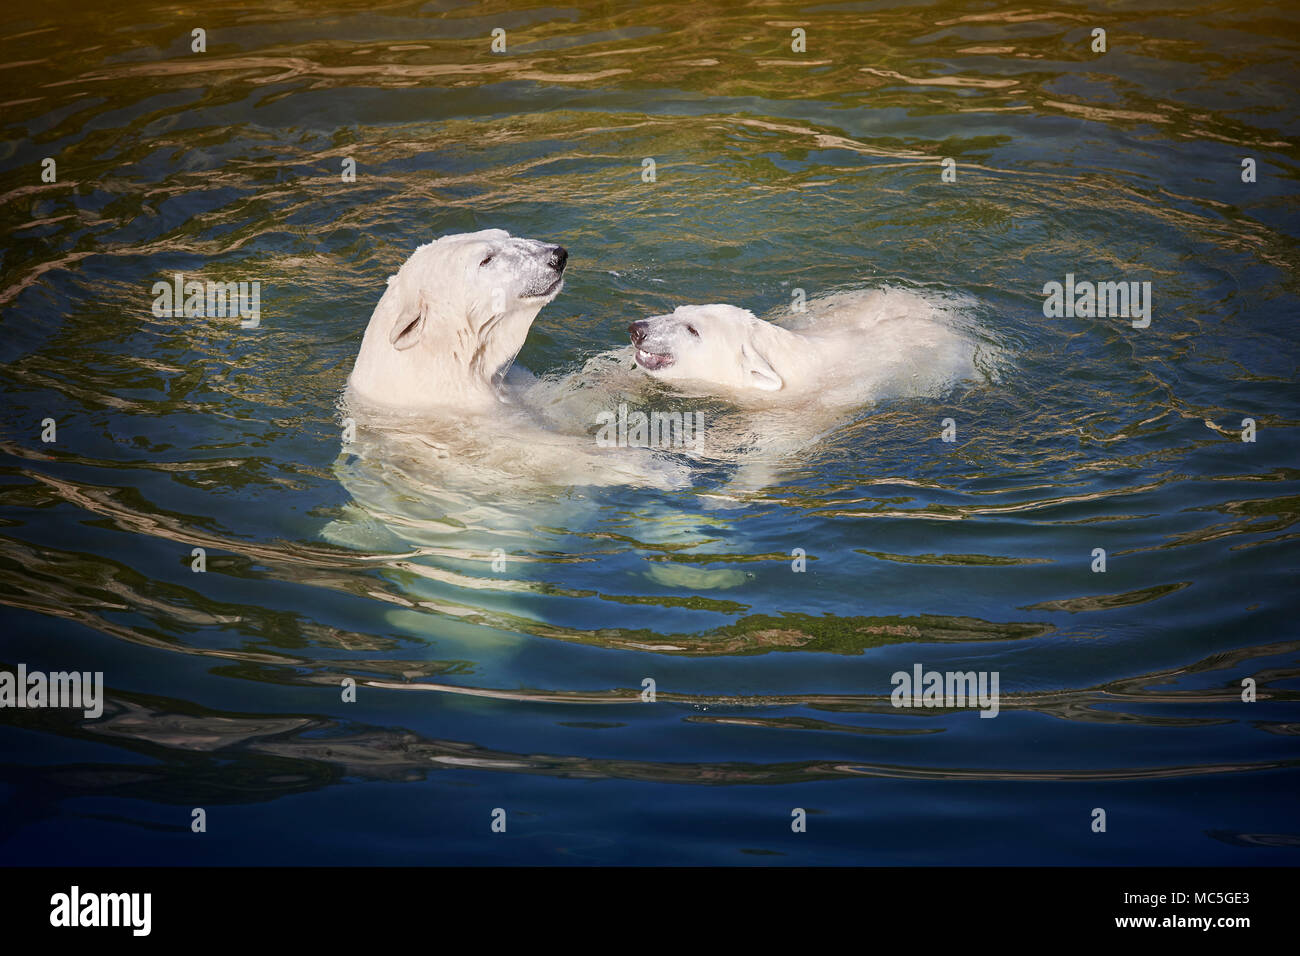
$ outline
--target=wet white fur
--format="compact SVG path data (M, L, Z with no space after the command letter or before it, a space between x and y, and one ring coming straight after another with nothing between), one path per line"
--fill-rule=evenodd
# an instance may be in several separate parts
M644 369L650 375L697 393L716 394L744 403L809 402L826 406L848 406L906 394L935 394L955 382L975 377L975 343L955 326L955 303L899 289L885 289L834 294L808 303L808 313L790 315L784 326L761 320L747 310L723 304L681 306L671 313L648 318L643 350L672 355L672 364L660 369Z
M348 384L348 399L355 403L411 412L445 408L485 409L501 400L500 377L515 358L537 313L561 291L558 283L544 295L535 294L549 287L559 275L546 263L554 246L533 240L511 237L505 230L493 229L472 233L449 235L418 248L391 278L371 317Z

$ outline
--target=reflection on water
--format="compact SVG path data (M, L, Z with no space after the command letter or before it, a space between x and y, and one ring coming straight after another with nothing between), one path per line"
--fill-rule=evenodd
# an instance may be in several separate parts
M205 7L192 26L131 2L80 16L14 9L0 21L5 136L0 151L3 433L0 437L0 664L104 671L107 710L94 722L63 711L0 710L0 854L17 862L306 862L1283 863L1294 861L1298 645L1294 639L1296 369L1294 15L1231 1L1193 11L861 3L530 7L336 2L329 6ZM700 403L737 441L709 456L663 456L693 481L519 482L547 452L499 441L472 459L456 434L341 440L339 394L382 284L415 246L443 233L496 226L561 242L571 251L565 292L541 313L518 360L549 387L587 366L549 415L577 421L618 397L653 407L678 400L617 364L628 322L688 303L727 302L773 317L795 300L889 285L969 303L965 332L996 362L945 394L907 390L812 429L775 462L758 458L785 425ZM261 281L262 323L154 317L151 284L179 273L203 281ZM914 667L1001 674L1000 716L982 721L974 708L895 710L889 675ZM1066 277L1152 282L1153 322L1042 315L1043 284ZM189 809L222 806L223 849L189 840ZM509 807L516 843L486 848L475 832L493 806ZM802 843L785 836L792 805L817 814ZM1095 805L1115 823L1104 838L1087 830ZM191 26L207 30L207 52L190 52ZM1096 25L1108 30L1104 56L1089 49ZM490 52L492 28L507 30L507 52ZM792 28L807 29L807 52L791 50Z

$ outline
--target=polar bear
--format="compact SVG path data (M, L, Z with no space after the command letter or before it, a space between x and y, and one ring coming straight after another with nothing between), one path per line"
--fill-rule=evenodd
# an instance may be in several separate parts
M787 328L759 319L747 310L727 304L683 305L671 313L635 321L628 326L636 365L651 376L706 394L718 394L743 403L789 401L827 405L848 405L908 394L935 394L951 384L976 377L975 343L956 328L954 302L899 289L887 288L834 294L808 303L802 328Z
M555 487L633 484L674 490L689 485L687 468L638 449L604 449L587 433L586 422L566 420L547 407L525 402L536 378L513 363L538 312L561 292L568 253L559 245L511 236L500 228L447 236L418 248L391 278L369 321L341 402L350 454L365 454L375 468L401 471L453 497L452 512L478 496L509 489L524 496ZM370 502L365 482L351 474L343 483L356 486L358 502Z
M806 311L784 317L780 325L761 320L744 308L723 304L681 306L671 313L631 322L631 362L650 380L668 385L685 411L700 402L723 401L726 413L713 415L705 440L709 458L738 466L714 506L728 507L727 499L743 502L745 495L785 480L781 477L807 459L808 450L861 417L864 409L894 398L937 398L964 384L996 379L1000 351L980 335L971 317L978 303L950 294L885 287L838 292L806 302Z
M536 315L561 291L568 252L559 245L511 236L503 229L490 229L477 232L447 235L416 249L389 282L371 317L348 384L348 398L354 403L411 413L450 408L483 409L501 401L501 382L521 347Z

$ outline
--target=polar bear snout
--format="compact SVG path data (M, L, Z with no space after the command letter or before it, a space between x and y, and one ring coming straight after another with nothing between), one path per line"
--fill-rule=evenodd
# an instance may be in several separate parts
M565 248L556 244L542 243L531 240L526 241L535 244L534 254L541 268L537 277L522 293L523 298L542 298L549 297L558 292L569 254Z
M637 320L628 325L628 331L631 341L635 348L635 363L645 371L657 371L668 367L675 362L674 348L669 340L671 330L666 328L662 320L666 318L662 316L649 319Z

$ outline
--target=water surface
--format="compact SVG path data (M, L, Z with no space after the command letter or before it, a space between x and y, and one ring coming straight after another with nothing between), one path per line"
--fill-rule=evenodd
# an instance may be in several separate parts
M3 428L0 464L0 664L103 672L108 691L100 720L65 711L0 710L0 859L16 863L1289 864L1297 859L1297 478L1297 51L1300 21L1286 6L1233 1L1198 6L950 3L574 4L217 4L187 13L151 4L11 8L0 18ZM441 499L400 467L341 447L338 397L383 282L416 246L444 233L495 227L564 244L571 254L566 291L540 314L518 363L545 375L626 343L626 323L688 302L724 301L772 315L793 298L891 284L971 299L978 335L1006 358L994 380L863 409L768 482L718 506L733 467L702 469L695 491L568 487L527 500L504 486ZM261 281L261 324L153 316L151 285L178 272L197 279ZM890 675L918 664L941 671L997 671L1001 713L892 708ZM1152 282L1153 320L1043 316L1043 288L1066 277ZM368 521L376 493L406 528ZM192 808L207 809L208 835L190 833ZM192 28L207 30L207 52L190 52ZM791 833L792 809L808 811L807 833ZM507 810L507 834L490 832L493 809ZM1091 51L1093 27L1107 30L1108 52ZM57 182L41 182L43 158L57 160Z

